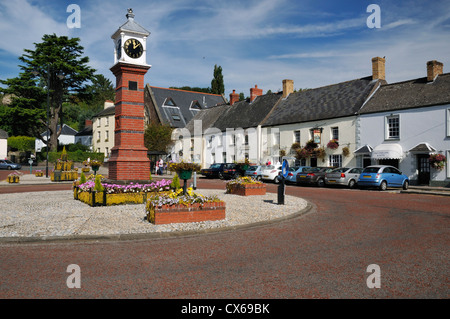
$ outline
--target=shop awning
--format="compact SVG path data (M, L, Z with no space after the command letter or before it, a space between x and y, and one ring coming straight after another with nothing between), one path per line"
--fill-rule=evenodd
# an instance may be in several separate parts
M398 144L380 144L374 148L371 154L372 159L376 160L389 159L401 159L403 156L403 152L402 147Z

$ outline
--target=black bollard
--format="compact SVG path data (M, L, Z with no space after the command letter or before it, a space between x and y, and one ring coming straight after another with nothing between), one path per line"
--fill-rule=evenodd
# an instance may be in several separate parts
M278 177L280 182L278 188L278 205L284 205L285 203L285 178L280 174Z

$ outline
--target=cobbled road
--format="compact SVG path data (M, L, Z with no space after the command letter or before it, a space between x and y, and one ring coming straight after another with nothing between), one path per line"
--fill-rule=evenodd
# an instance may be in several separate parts
M425 195L402 194L393 191L357 190L330 188L287 186L286 194L303 197L313 205L313 209L304 216L260 227L195 236L128 241L78 241L0 245L0 298L108 298L209 299L318 298L411 298L444 299L449 298L449 237L450 197ZM67 287L67 266L76 263L81 269L81 289ZM367 282L372 273L367 271L367 267L373 264L379 265L381 288L369 288ZM224 181L200 179L198 187L224 188ZM70 185L50 185L40 189L70 189ZM37 187L17 186L14 191L35 191ZM277 186L268 183L268 191L277 192Z

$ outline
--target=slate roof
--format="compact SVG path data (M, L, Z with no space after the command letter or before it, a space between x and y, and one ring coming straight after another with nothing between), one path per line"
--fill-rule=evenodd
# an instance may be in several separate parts
M226 131L227 128L242 128L244 129L260 125L261 123L281 98L283 93L279 93L272 93L259 96L252 102L248 100L240 101L235 103L226 110L217 120L214 124L215 127L222 131Z
M0 139L7 139L8 137L8 133L5 131L1 129L0 130Z
M82 130L78 132L78 133L74 135L76 136L91 136L93 133L93 129L92 125L88 125L90 126L87 126Z
M219 105L223 105L227 102L222 95L212 94L174 89L155 87L147 85L145 89L150 91L150 95L157 110L158 115L163 124L168 124L172 127L177 128L184 128L187 124L199 111Z
M198 120L202 120L202 133L204 133L207 129L215 127L214 125L220 116L227 111L230 106L228 105L222 105L220 106L216 106L211 108L205 109L197 113L193 119L189 121L186 127L190 132L193 137L194 133L194 121Z
M375 93L372 97L363 107L360 112L361 114L405 109L437 105L450 104L450 73L446 73L438 76L433 82L427 82L427 77L401 82L382 85Z
M96 118L108 116L115 115L115 106L111 106L105 109L104 109L92 117L95 118Z
M379 81L373 81L371 76L367 77L313 89L292 93L278 104L267 118L262 124L262 126L270 126L311 121L355 115L376 86Z
M62 127L61 135L65 135L74 136L79 132L77 131L66 124L63 124L63 129ZM46 137L47 133L47 131L46 131L42 133L41 136ZM58 125L57 128L58 131L60 129L60 125Z

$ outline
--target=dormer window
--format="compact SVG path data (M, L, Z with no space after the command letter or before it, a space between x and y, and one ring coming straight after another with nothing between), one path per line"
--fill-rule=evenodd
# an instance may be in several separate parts
M173 99L169 97L168 99L167 97L163 105L166 106L176 107L177 106L173 100Z
M202 108L200 104L197 100L195 100L191 102L191 104L190 109L193 110L201 110Z

